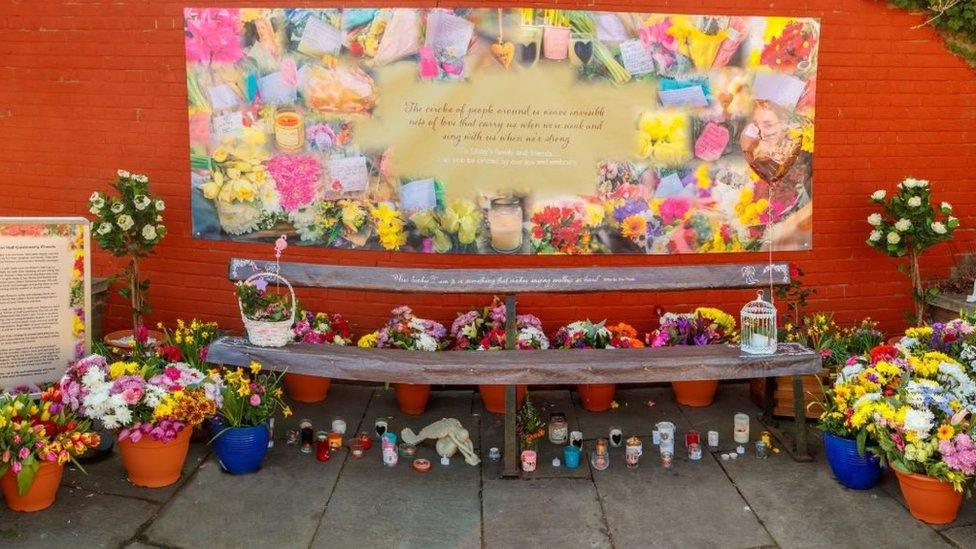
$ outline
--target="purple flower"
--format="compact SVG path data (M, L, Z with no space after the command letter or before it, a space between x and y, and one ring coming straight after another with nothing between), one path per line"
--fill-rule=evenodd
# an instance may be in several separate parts
M619 224L624 219L632 215L637 215L649 210L646 201L642 200L633 199L628 201L623 205L615 209L614 214L615 219Z

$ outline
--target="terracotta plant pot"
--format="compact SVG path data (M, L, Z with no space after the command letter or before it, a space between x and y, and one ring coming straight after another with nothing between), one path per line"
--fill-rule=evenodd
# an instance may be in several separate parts
M506 385L482 384L479 389L483 403L487 411L496 414L505 414L505 403ZM525 400L526 390L526 385L516 385L516 410L520 409Z
M396 397L399 409L404 413L410 415L419 415L425 412L430 397L431 387L429 384L418 384L396 383L395 388Z
M132 329L112 331L104 336L104 343L110 347L113 347L124 351L133 349L133 345L123 343L120 341L133 335ZM158 343L165 341L166 337L165 333L151 329L147 331L148 337Z
M593 412L603 412L610 409L615 396L616 384L580 384L577 388L582 405L585 410Z
M173 484L179 480L188 451L192 429L183 428L174 440L165 443L145 437L134 443L129 440L123 440L118 442L123 464L129 479L134 485L152 488L164 487Z
M323 401L326 399L332 378L300 374L286 373L284 376L284 383L289 397L294 401L306 403L315 403Z
M903 495L913 517L928 524L949 524L956 519L963 497L962 493L955 491L951 483L941 481L929 476L903 472L892 466L898 480Z
M7 507L13 511L28 512L35 512L48 508L54 503L63 474L64 466L55 462L42 462L29 489L22 495L18 494L16 475L10 469L0 480L0 485Z
M719 385L718 380L697 380L695 381L678 381L672 382L672 386L677 403L685 406L694 407L706 407L712 404Z

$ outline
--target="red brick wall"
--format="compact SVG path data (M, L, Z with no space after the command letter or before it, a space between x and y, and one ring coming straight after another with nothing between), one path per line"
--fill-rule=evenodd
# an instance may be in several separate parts
M166 199L169 236L144 268L152 280L153 321L195 316L218 321L233 329L241 327L225 267L230 256L267 257L271 247L191 239L190 233L188 157L182 10L185 5L230 5L236 2L145 0L45 2L11 0L0 7L0 215L77 215L85 212L88 194L104 185L118 167L150 175L157 191ZM928 28L912 29L922 18L872 0L680 0L622 2L553 2L556 7L640 11L812 16L822 20L816 125L814 251L775 254L775 259L795 261L807 274L804 282L818 290L812 305L848 321L868 314L893 329L902 323L902 312L909 307L908 286L891 261L866 246L868 194L880 185L889 188L908 175L932 180L938 198L954 202L963 225L953 249L944 245L927 253L925 273L930 277L945 276L954 252L971 250L976 220L976 74L944 49L937 34ZM651 329L655 304L678 310L709 303L736 312L750 292L716 292L525 296L521 305L542 317L549 328L582 317L628 321L642 330ZM291 247L286 258L293 261L390 266L483 266L650 265L764 260L766 255L566 257L431 256ZM348 314L358 331L377 326L393 306L407 302L421 314L448 322L459 309L484 302L489 296L424 296L302 289L299 296L311 306ZM120 297L112 295L106 328L124 327L128 311ZM94 273L109 274L122 265L101 253L94 254ZM329 3L291 0L240 3L253 6L321 6ZM383 2L372 0L344 5L432 5L424 2Z

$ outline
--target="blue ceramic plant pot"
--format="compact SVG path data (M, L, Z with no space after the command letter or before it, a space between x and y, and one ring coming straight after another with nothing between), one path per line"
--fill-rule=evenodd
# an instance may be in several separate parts
M224 470L232 474L246 474L255 472L260 468L268 450L269 432L266 425L248 427L236 427L224 428L215 426L218 434L212 443L220 463Z
M823 438L825 453L832 472L839 483L851 489L860 490L869 489L879 482L881 474L880 459L868 451L863 456L858 454L856 440L841 437L825 432Z

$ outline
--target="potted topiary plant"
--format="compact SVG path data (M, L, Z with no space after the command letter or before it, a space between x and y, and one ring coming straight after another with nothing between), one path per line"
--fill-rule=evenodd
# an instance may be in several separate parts
M121 330L105 335L106 344L127 349L134 347L135 332L142 324L143 316L151 310L147 296L150 280L140 278L139 261L148 257L167 233L162 214L165 209L164 201L151 195L149 177L118 169L116 180L110 184L117 192L116 197L95 190L89 198L89 212L93 215L92 234L99 247L116 257L127 257L128 263L118 276L126 281L119 290L121 295L129 300L132 314L132 330ZM158 341L162 340L164 334L148 330L147 336Z

